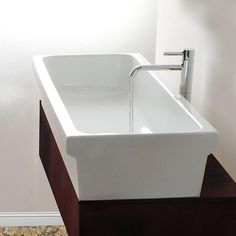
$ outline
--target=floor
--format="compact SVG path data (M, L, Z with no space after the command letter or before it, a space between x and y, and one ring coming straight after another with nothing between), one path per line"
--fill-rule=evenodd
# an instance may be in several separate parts
M0 227L0 236L67 236L67 234L66 230L64 226L42 226L32 227L26 226L28 227Z

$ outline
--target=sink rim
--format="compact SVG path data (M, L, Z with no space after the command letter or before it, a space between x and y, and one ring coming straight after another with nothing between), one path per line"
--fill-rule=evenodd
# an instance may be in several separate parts
M103 136L101 137L121 136L147 136L162 136L192 134L212 133L216 134L217 133L216 129L203 118L196 110L185 98L180 95L177 97L164 85L158 77L161 77L160 73L156 72L148 72L160 85L169 95L174 101L176 103L180 106L183 111L187 113L199 127L199 129L192 131L176 132L154 133L97 133L93 134L89 133L84 133L78 130L75 126L58 92L53 83L44 61L45 58L62 57L95 56L99 56L103 55L106 56L121 55L121 56L125 55L133 57L141 64L150 64L150 62L139 53L99 53L95 54L65 54L43 55L39 55L33 56L33 70L38 82L41 91L45 96L50 104L60 125L63 130L67 140L76 138L85 137L95 137Z

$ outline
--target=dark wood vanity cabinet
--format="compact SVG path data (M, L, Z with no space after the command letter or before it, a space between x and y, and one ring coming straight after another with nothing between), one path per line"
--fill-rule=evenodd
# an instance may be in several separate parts
M41 103L40 104L40 149L39 153L46 174L62 217L66 227L69 236L174 236L219 236L236 236L236 185L232 179L218 162L213 155L209 155L200 198L183 198L132 200L80 201L77 197L49 124Z
M39 154L46 174L55 198L57 205L59 209L68 233L68 235L79 235L79 202L71 181L62 158L56 142L50 127L43 109L40 102L40 127L39 150Z

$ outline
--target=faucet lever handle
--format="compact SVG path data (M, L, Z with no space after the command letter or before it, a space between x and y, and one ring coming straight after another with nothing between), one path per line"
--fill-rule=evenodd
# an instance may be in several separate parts
M183 56L183 52L164 52L164 55L167 56Z
M195 58L194 57L195 52L194 49L191 49L187 48L189 49L185 49L181 52L164 52L164 55L167 56L182 56L183 60L183 61L191 59Z

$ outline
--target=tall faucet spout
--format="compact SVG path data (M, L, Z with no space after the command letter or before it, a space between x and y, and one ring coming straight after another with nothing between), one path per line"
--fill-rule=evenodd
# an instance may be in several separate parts
M145 70L150 71L167 70L180 70L182 69L182 65L138 65L140 66L136 66L132 71L131 70L130 77L135 77L138 72L141 71Z
M172 70L180 70L181 72L181 79L179 93L190 102L191 100L192 79L193 68L194 56L194 49L186 49L181 52L165 52L164 55L169 56L182 56L182 63L178 65L139 65L134 68L131 72L130 75L130 79L134 78L139 71L145 70L149 71Z

